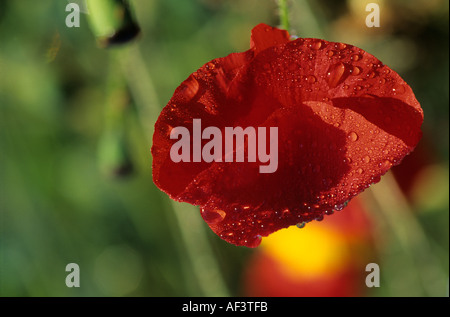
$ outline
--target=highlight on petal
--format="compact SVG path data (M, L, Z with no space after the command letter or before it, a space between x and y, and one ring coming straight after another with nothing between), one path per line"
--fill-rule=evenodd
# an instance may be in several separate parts
M261 24L252 29L251 49L242 53L236 53L210 61L188 77L176 90L172 98L162 111L155 125L152 150L153 160L153 178L156 185L173 199L200 206L201 214L210 227L219 237L233 244L254 247L261 243L261 238L287 226L323 219L324 215L343 208L347 202L370 185L379 181L380 177L394 165L399 164L404 156L411 152L421 138L422 110L411 89L395 72L368 53L354 46L317 39L299 38L290 42L288 32ZM186 162L172 162L170 155L171 146L178 140L169 138L174 127L186 127L193 143L193 119L201 119L202 128L216 127L223 135L226 127L278 128L277 169L274 173L260 173L260 162L248 161L249 141L245 143L246 159L242 162L226 162L224 158L208 162L201 160ZM202 139L198 145L204 146L209 140Z

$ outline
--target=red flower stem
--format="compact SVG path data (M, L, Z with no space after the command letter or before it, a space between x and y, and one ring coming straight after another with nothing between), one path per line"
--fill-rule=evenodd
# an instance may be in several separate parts
M277 0L279 13L280 19L280 28L290 31L289 11L288 4L288 0Z
M396 257L395 265L402 268L391 276L387 276L385 280L394 288L397 288L395 281L398 281L398 285L406 280L408 281L408 292L415 292L409 296L445 296L447 277L435 254L424 230L415 216L414 212L402 192L391 172L383 176L380 183L372 186L367 192L366 201L372 201L372 206L371 210L376 210L380 212L375 215L385 221L390 233L395 235L394 239L397 240L400 246L403 250L401 257ZM386 244L379 248L386 253Z
M183 204L170 200L171 204L166 204L167 209L172 211L177 221L178 228L177 232L181 233L181 240L193 271L200 289L204 296L229 296L229 292L207 236L205 229L205 225L200 215L198 208L187 204ZM135 102L138 113L138 117L148 142L148 148L150 148L154 125L160 111L160 105L152 79L148 71L139 49L133 45L129 50L125 51L121 59L123 71L130 88L131 93ZM168 197L165 202L169 201Z

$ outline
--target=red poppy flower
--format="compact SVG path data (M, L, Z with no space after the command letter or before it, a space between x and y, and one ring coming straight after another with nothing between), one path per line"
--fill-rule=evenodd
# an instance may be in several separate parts
M236 53L210 61L188 77L176 90L168 104L162 111L155 125L152 150L154 183L174 200L187 202L201 207L202 216L213 231L223 239L233 244L254 247L260 243L261 237L283 228L299 223L322 219L324 215L343 208L348 201L373 183L378 182L381 176L394 165L399 164L403 157L413 150L421 137L422 110L411 89L395 72L368 53L354 46L317 39L299 38L292 41L286 31L259 24L252 31L250 48L247 52ZM194 119L200 119L203 127L214 126L224 131L225 127L278 127L278 165L275 173L260 173L261 162L227 162L223 161L175 162L170 157L171 146L178 140L169 138L174 127L185 127L192 136Z

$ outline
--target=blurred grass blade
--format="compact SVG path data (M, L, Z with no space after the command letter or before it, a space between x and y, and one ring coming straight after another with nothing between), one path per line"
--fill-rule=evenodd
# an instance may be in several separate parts
M397 281L401 280L401 275L407 274L407 279L410 286L410 296L443 296L445 295L448 278L434 252L431 244L424 230L418 221L397 183L392 173L387 173L383 177L381 182L375 186L372 186L365 198L371 198L376 208L380 213L380 220L384 220L390 228L395 237L402 249L402 254L397 253L396 262L402 261L402 271L397 272L397 276L391 275L389 281L394 287L399 287L393 284Z
M116 177L127 176L133 171L133 167L130 157L128 142L126 135L125 119L130 108L130 98L128 92L126 83L122 77L120 65L117 61L117 55L112 53L110 60L110 69L107 83L106 92L104 116L105 120L102 136L99 143L98 152L99 165L102 172L106 175Z

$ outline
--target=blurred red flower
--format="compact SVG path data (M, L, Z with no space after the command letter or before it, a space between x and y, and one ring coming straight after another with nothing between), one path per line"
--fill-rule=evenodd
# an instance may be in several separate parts
M262 237L285 227L322 218L324 214L343 208L348 201L373 183L378 182L383 174L414 149L420 138L423 112L411 89L395 72L368 53L351 45L316 39L299 38L291 41L288 32L259 23L252 31L250 50L210 61L188 77L176 90L168 104L162 111L155 125L152 150L154 183L173 199L200 206L203 218L217 235L230 243L252 247L259 245ZM170 138L173 127L184 127L193 134L193 121L200 117L203 126L217 127L222 131L227 127L278 127L278 169L273 173L259 173L260 162L203 162L173 162L170 157L171 146L177 141Z
M331 297L365 296L367 289L364 281L367 274L364 267L369 263L376 261L372 252L372 228L363 206L357 198L349 203L344 212L340 212L320 224L314 223L308 224L303 230L293 227L281 230L267 238L262 242L261 246L250 258L245 267L243 278L243 296L280 297Z

